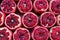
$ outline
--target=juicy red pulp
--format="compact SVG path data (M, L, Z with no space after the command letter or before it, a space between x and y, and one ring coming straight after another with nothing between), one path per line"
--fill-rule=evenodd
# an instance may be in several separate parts
M6 22L8 26L12 28L13 27L14 27L19 24L18 18L19 19L17 16L13 15L12 14L9 18L8 16Z
M47 8L47 4L46 0L40 0L36 1L35 5L37 9L41 10L42 9L46 9Z
M9 33L7 32L6 32L5 28L4 30L0 30L0 40L9 40L8 35L9 37Z
M6 12L12 12L13 8L11 7L15 7L15 4L13 0L6 0L8 1L4 0L3 0L1 4L1 8L4 8L0 10L2 10Z
M53 1L51 4L51 8L53 12L60 13L60 1Z
M48 23L48 26L50 26L54 24L55 22L55 18L53 14L47 13L48 14L44 14L42 17L42 24L46 26Z
M19 8L24 12L26 12L30 10L31 8L31 0L21 0L19 3Z
M25 14L23 21L24 19L24 24L29 27L31 27L35 25L37 21L36 15L35 17L33 14L27 14L26 16Z
M0 12L0 25L2 22L2 18L1 20L2 14Z

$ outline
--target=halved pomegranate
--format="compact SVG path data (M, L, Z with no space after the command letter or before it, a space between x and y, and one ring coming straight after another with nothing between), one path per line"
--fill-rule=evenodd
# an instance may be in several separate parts
M4 13L8 14L14 12L15 12L16 8L16 5L14 1L12 0L3 0L1 4L1 9Z
M30 33L27 29L23 28L18 28L13 34L13 40L30 40Z
M10 13L6 18L5 20L5 24L9 29L14 30L19 27L21 26L21 17L18 15L14 13Z
M44 27L50 28L50 27L54 26L56 22L56 18L54 14L54 12L44 12L40 17L40 24Z
M60 0L51 0L50 3L49 10L57 13L55 13L56 15L60 14Z
M32 39L35 40L48 40L49 34L48 29L40 26L36 26L38 27L35 27L32 33Z
M60 15L58 15L56 21L57 21L57 25L60 25Z
M32 10L32 1L30 0L19 0L18 4L17 5L18 10L22 13L24 13L28 12Z
M56 27L52 27L50 31L50 39L53 40L60 40L60 26L54 26Z
M0 40L12 40L12 33L8 28L4 27L3 27L1 28L0 29Z
M35 0L33 4L34 11L40 13L47 11L48 7L48 1L46 0Z
M4 13L0 11L0 26L2 26L4 22L5 14Z
M35 27L38 23L38 16L32 12L28 12L24 14L22 18L22 22L25 27L27 28L31 28Z

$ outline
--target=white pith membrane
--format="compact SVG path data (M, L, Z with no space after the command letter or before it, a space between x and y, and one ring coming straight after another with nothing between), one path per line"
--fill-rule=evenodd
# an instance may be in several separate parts
M27 13L25 12L23 12L19 6L19 3L22 1L20 0L19 1L17 5L18 10L22 13ZM27 12L30 12L32 9L32 1L30 0L31 6L31 7ZM23 7L25 7L26 9L27 5L25 2L23 5L22 3ZM24 1L25 0L23 0L23 1Z
M50 39L53 40L55 40L51 37L51 33L53 33L53 29L57 29L59 30L60 29L60 26L55 26L51 28L50 31ZM57 36L60 34L57 30L56 33ZM59 28L59 29L58 29L58 28Z
M0 27L0 31L4 30L5 29L8 34L9 32L9 36L6 37L9 38L9 40L13 39L12 38L12 33L8 28L4 27L2 27L1 29ZM0 37L5 37L4 36L4 34L0 34ZM3 39L4 38L2 38L2 39Z
M15 29L16 29L16 28L21 26L21 17L18 15L14 13L12 13L8 15L5 20L5 25L10 29ZM11 27L7 25L6 20L9 20L7 18L11 16L12 15L13 15L19 18L20 19L16 19L18 20L19 24L13 27L12 25L12 28ZM11 20L11 22L14 22L14 20Z
M47 8L46 9L42 8L41 10L37 9L35 5L37 1L38 1L40 0L35 0L33 4L33 6L35 9L34 10L38 11L36 10L41 11L46 11L48 8L48 4L47 0L45 0L47 3ZM40 5L42 5L41 3Z
M54 24L55 26L56 20L56 18L54 14L53 13L55 12L47 12L43 13L40 17L40 21L42 26L46 27L49 27L47 26L52 27ZM42 23L42 18L44 14L47 14L50 13L54 16L55 20L55 22L50 26L47 24L46 25L46 26L43 24Z
M2 24L1 22L0 27L4 22L4 13L0 11L1 16L2 15L1 20Z
M27 28L31 28L33 27L29 27L24 24L24 19L26 15L30 15L31 14L35 16L36 16L37 20L36 24L32 26L35 27L38 23L38 19L37 15L36 15L32 12L27 12L27 13L23 15L22 20L23 25ZM29 20L31 20L30 17Z
M60 25L59 20L60 22L60 15L58 15L57 18L57 24Z
M40 28L45 29L48 33L48 30L47 29L40 26L36 26L38 27L35 27L32 33L32 39L35 40L36 40L34 37L34 32L37 33L34 31ZM49 37L50 36L48 36L46 40L48 40ZM49 33L47 34L49 35ZM42 29L42 31L43 31L43 30Z
M16 5L15 2L11 0L7 0L7 3L6 0L3 0L1 4L1 10L6 13L15 12L16 9ZM4 6L7 6L10 5L11 8L12 8L12 10L9 10L10 8L8 8L9 9L4 11L5 8ZM14 4L12 4L12 5L15 5L15 6L11 6L11 3L8 3L8 1L13 2ZM2 6L3 4L4 6ZM5 3L4 3L5 2ZM7 4L7 5L6 4ZM8 11L9 10L9 11Z
M51 0L49 6L50 4L49 9L49 11L53 11L52 10L51 8L53 7L51 7L53 2L59 2L56 0ZM56 14L58 14L57 11ZM60 6L59 4L58 7L59 6ZM55 11L54 10L54 12L55 12ZM59 7L59 8L60 8L60 7Z
M27 29L23 28L20 28L16 29L16 30L13 34L13 39L16 40L14 37L15 34L17 34L17 31L20 30L24 31L24 30L28 32L29 38L29 40L30 40L30 33ZM18 36L19 36L19 35L18 34Z

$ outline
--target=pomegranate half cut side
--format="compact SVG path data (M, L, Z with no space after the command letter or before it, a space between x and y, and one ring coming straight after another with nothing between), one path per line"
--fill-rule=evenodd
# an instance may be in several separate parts
M17 7L20 12L20 13L24 13L29 12L32 10L32 1L30 0L19 0L18 5L17 3Z
M45 12L41 14L40 19L40 24L44 27L49 28L55 25L56 21L56 16L55 18L54 12Z
M56 19L57 23L57 25L60 25L60 15L58 15Z
M56 15L60 14L60 0L51 0L50 3L49 10L55 12Z
M46 0L35 0L33 4L34 11L37 13L41 13L47 11L48 7L48 1Z
M36 26L38 23L38 16L32 12L28 12L24 14L22 18L22 22L24 26L24 27L28 28L32 28Z
M8 28L4 27L3 27L1 28L0 29L0 40L12 40L12 33Z
M50 39L53 40L60 40L60 26L55 26L51 28L50 31Z
M1 27L4 23L5 18L5 14L4 13L0 11L0 25Z
M13 34L13 40L30 40L30 34L29 30L28 30L24 28L18 28Z
M12 13L10 13L7 17L6 15L5 24L9 29L14 30L19 27L20 27L22 23L21 22L21 18L18 14Z
M7 14L8 14L12 13L16 11L16 2L15 4L14 0L6 0L8 1L4 0L3 0L1 4L1 11L2 11Z
M40 26L36 26L33 31L32 34L32 39L35 40L48 40L49 36L49 34L48 29Z

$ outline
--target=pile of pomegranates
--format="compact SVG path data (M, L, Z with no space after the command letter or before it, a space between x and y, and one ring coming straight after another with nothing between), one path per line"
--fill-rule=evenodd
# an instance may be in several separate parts
M60 40L60 0L0 0L0 40Z

